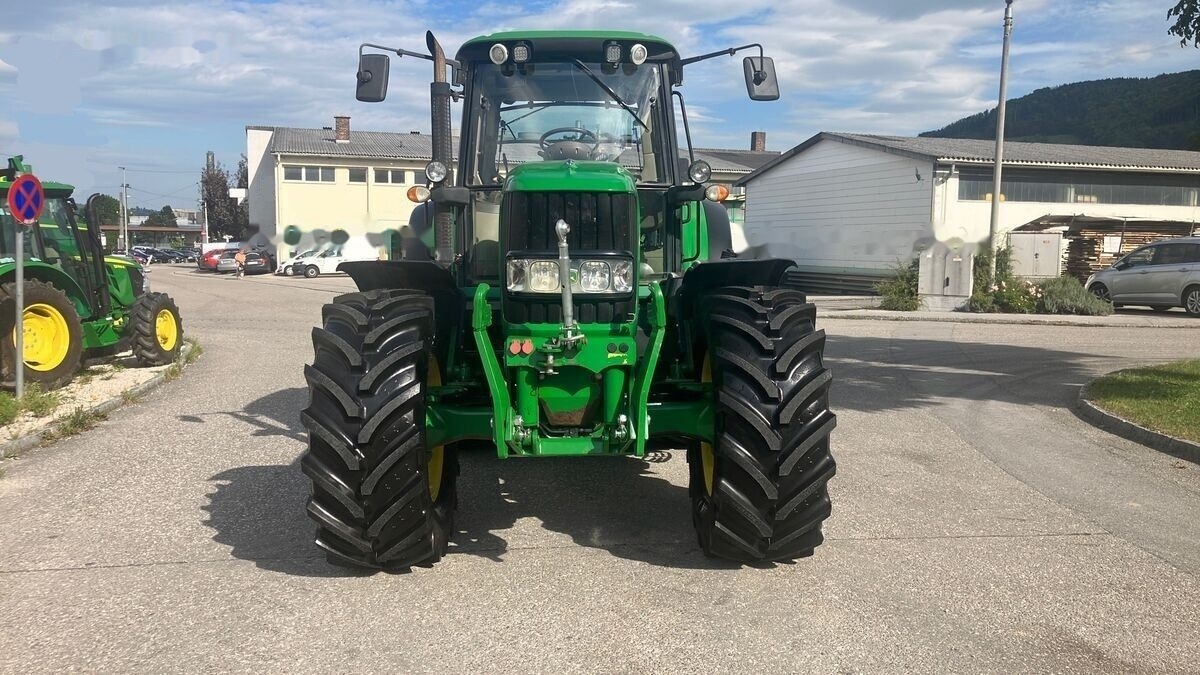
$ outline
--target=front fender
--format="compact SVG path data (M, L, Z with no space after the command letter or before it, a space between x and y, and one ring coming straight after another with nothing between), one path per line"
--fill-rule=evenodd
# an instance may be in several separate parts
M351 277L360 291L396 289L409 289L423 292L434 298L436 332L435 347L442 365L447 364L450 339L463 324L465 308L465 298L454 277L449 271L431 261L390 260L386 261L366 261L341 263L337 269Z

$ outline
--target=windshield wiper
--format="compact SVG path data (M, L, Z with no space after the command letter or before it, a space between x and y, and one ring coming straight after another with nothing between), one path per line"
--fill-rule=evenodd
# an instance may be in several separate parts
M612 89L597 76L579 59L574 59L573 64L607 93L613 100L624 108L647 132L651 129L644 123L633 109Z

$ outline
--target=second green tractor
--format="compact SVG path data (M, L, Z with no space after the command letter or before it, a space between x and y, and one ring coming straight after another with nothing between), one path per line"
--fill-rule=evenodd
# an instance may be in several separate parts
M0 380L10 388L15 381L17 363L23 364L25 382L51 390L69 383L86 360L109 357L129 349L141 366L167 365L177 358L183 343L183 329L177 305L167 294L150 292L145 270L132 259L104 255L97 219L89 199L89 218L78 220L71 185L43 181L44 207L37 223L27 227L18 225L6 208L0 206ZM16 321L15 244L17 235L23 237L24 310L22 316L23 356L16 359L14 329ZM4 203L9 187L18 176L31 172L22 157L9 158L7 169L0 171L0 204Z

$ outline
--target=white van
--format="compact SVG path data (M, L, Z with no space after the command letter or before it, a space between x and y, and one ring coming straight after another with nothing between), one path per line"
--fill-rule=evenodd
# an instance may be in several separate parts
M322 274L330 274L337 273L339 265L346 262L373 261L381 259L378 252L354 252L348 251L342 246L335 245L317 253L304 258L291 264L291 274L296 275L302 274L307 278L314 278Z
M292 275L296 273L294 268L295 264L309 257L316 255L326 248L328 244L323 245L315 245L297 253L290 258L286 259L280 263L275 271L275 274L282 275Z

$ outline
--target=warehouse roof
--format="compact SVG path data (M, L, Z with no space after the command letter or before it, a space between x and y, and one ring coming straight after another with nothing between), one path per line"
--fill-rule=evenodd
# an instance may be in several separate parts
M428 160L432 158L432 139L430 135L413 132L409 133L362 131L350 131L349 142L336 143L333 129L318 129L252 126L247 128L274 132L267 152L275 154L304 156ZM715 172L748 174L769 161L779 156L780 152L725 149L695 148L696 158L706 160ZM523 153L519 150L506 150L509 160L514 162L533 161L532 148L521 148L532 151ZM627 151L621 164L637 166L638 159L635 153Z
M1200 152L1172 150L1018 142L1006 142L1004 146L1004 165L1015 166L1141 171L1200 172ZM751 181L823 140L828 140L875 149L885 152L946 163L989 164L994 162L995 141L989 140L891 136L827 132L822 132L763 165L752 174L740 180L739 185Z

